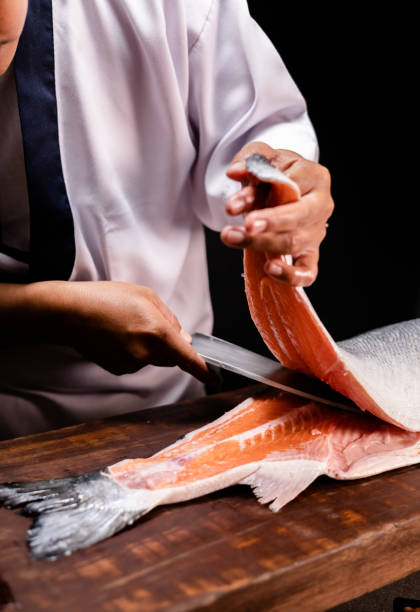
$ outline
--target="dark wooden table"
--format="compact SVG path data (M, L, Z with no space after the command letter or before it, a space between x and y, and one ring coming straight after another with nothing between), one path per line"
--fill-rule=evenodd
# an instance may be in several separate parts
M254 612L264 610L311 612L321 611L403 577L420 569L420 465L349 483L321 478L276 515L260 505L248 487L236 486L191 502L158 508L130 528L92 547L56 561L37 561L31 558L25 545L25 536L30 520L4 508L0 508L0 606L1 610L135 611L168 610L175 612L190 610ZM0 481L50 478L85 472L111 464L125 457L146 456L169 444L182 434L213 419L251 393L252 387L191 402L91 423L0 443Z

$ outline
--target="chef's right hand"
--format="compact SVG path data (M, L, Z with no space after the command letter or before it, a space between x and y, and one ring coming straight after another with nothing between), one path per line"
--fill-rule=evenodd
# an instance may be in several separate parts
M70 316L74 311L74 332L73 346L86 357L112 373L119 375L134 372L149 364L160 366L177 366L204 382L210 382L213 377L204 361L191 346L191 337L182 328L177 318L152 289L142 286L119 282L105 281L96 282L70 283L73 295L70 307Z
M6 336L2 334L4 341L9 335L9 342L47 342L72 346L88 359L114 374L120 375L134 372L149 364L160 366L177 366L204 382L214 383L214 375L203 360L190 345L191 337L182 328L177 318L151 288L122 282L104 281L71 282L61 281L46 281L24 285L0 285L0 324L4 318Z

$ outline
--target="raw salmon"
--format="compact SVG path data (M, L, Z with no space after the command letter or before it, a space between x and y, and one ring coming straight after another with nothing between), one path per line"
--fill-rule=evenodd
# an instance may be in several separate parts
M341 393L354 401L362 410L366 410L387 421L410 431L420 431L420 319L411 320L374 330L351 339L336 343L321 322L302 288L294 288L267 276L263 270L268 255L247 249L244 254L245 286L250 312L256 326L269 349L285 366L319 378ZM271 166L266 158L255 154L247 160L247 169L262 181L270 182L279 202L284 203L296 200L299 196L299 189L283 174Z
M322 473L341 480L359 478L420 461L420 433L408 432L368 415L360 415L337 410L278 391L269 391L243 402L217 420L188 434L167 448L146 459L127 459L103 470L75 477L32 483L17 483L0 486L0 499L10 507L23 506L24 513L38 516L27 536L33 555L38 558L54 558L91 545L115 533L159 505L189 500L237 483L251 486L259 501L276 511L295 497Z

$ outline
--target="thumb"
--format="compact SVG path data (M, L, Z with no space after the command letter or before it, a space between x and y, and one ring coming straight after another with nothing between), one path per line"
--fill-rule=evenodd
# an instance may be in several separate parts
M249 176L248 169L247 171L245 160L233 160L226 171L226 175L233 180L241 182L245 181Z

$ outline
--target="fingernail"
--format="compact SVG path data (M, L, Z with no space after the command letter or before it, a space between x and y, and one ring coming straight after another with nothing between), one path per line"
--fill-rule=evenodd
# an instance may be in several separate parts
M274 276L280 276L283 274L283 270L282 266L276 263L271 263L269 266L269 273Z
M229 167L229 170L233 169L235 170L244 166L244 162L242 161L234 161L236 162L232 162Z
M186 330L182 329L180 331L181 336L189 343L191 344L192 342L192 338L191 336Z
M230 212L231 212L236 215L236 214L240 214L243 210L244 206L244 202L242 200L240 201L229 202L229 206Z
M249 232L250 230L251 235L255 235L264 232L267 228L267 221L263 219L257 219L252 222Z
M227 232L226 237L229 242L233 244L239 244L243 242L245 237L243 231L235 228L236 229L232 229Z

